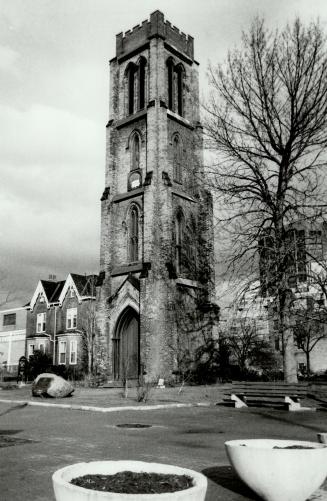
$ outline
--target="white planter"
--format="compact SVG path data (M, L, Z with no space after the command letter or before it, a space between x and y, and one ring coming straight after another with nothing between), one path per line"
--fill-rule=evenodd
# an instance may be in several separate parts
M309 442L290 440L258 439L245 439L225 442L226 451L231 464L240 478L265 501L305 501L323 482L327 474L327 445ZM283 447L297 445L312 447L314 449L273 449L274 446Z
M57 501L142 501L204 501L207 487L207 479L203 474L187 469L171 465L152 463L137 461L96 461L98 462L79 463L68 466L56 471L52 477L55 495ZM188 475L193 479L194 486L184 490L171 493L153 494L126 494L98 491L87 489L71 484L70 481L74 478L88 474L114 474L121 471L146 472L167 474Z

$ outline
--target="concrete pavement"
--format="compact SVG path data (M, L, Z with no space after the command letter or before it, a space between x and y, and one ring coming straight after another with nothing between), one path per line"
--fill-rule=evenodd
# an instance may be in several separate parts
M75 462L108 459L132 459L175 464L204 472L209 477L209 486L206 501L242 501L258 499L236 477L229 465L224 448L224 441L236 438L285 438L316 441L317 432L327 432L327 414L323 412L299 413L258 409L247 409L239 411L219 406L157 409L140 411L125 409L118 412L102 413L52 407L39 407L11 403L9 397L5 403L0 403L0 496L2 501L54 501L50 476L56 469ZM87 392L82 391L75 397L81 401L95 404L99 398L110 402L121 401L120 393L110 394L91 390ZM312 496L311 500L327 501L326 485ZM162 391L156 395L157 400L171 401L177 394ZM200 401L197 387L195 394L190 391L187 399ZM148 428L128 428L119 426L135 424L149 425ZM211 398L206 389L207 399L211 404Z

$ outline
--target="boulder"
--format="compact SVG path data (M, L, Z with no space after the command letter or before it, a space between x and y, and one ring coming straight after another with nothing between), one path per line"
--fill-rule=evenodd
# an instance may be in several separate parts
M46 397L61 398L69 396L73 393L74 389L72 385L67 381L63 378L54 374L50 373L41 373L34 381L32 387L32 395L35 396Z

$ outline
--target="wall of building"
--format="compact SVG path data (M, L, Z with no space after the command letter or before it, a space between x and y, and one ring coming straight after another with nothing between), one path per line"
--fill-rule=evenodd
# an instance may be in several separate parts
M12 309L0 311L0 367L5 368L9 371L16 371L19 359L19 358L25 354L26 324L26 314L27 316L26 308L15 308ZM9 318L14 318L14 322L9 325L3 325L7 322L4 319L10 315L12 316Z

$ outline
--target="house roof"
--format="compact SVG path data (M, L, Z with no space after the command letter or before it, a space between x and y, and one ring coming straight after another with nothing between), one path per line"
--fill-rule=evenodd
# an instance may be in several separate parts
M95 298L96 294L96 290L95 288L98 277L97 275L89 275L69 274L66 280L58 281L40 280L29 305L32 310L40 294L44 294L48 306L58 303L61 304L66 294L69 287L73 286L76 290L79 301L84 299Z
M62 290L65 283L65 281L61 281L57 282L45 280L41 280L42 285L48 301L49 303L53 303L58 302L60 294Z
M81 275L72 273L70 274L75 284L77 289L80 296L95 296L95 287L98 276L96 275Z

